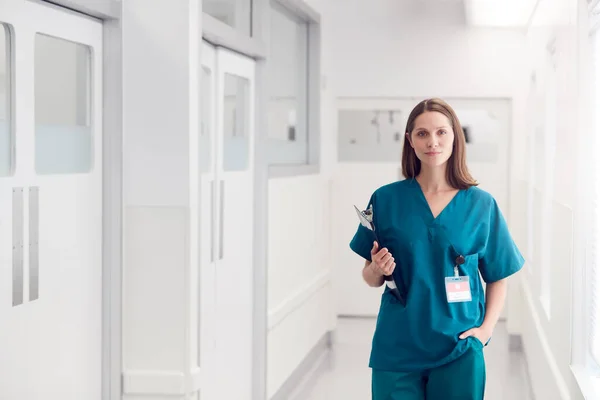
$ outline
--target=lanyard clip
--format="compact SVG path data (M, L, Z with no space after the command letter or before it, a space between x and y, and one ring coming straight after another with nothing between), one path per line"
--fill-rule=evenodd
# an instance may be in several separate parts
M459 265L463 265L465 263L465 259L464 256L460 255L456 257L455 262L456 263L454 267L454 275L455 277L459 277L459 272L458 267Z

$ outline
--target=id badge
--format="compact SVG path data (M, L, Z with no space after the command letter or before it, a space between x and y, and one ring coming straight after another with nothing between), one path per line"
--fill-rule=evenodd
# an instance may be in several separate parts
M445 285L446 289L447 299L449 303L460 302L468 302L472 300L470 288L469 277L467 276L461 276L457 277L445 277Z

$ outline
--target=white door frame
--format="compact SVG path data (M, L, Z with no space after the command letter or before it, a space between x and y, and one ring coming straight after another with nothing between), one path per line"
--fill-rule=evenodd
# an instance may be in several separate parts
M103 146L103 183L102 187L103 205L103 294L102 298L103 316L102 327L103 331L102 384L102 400L122 400L122 394L122 238L123 216L122 178L123 174L122 145L122 55L121 51L122 33L120 19L105 19L103 23L104 58L103 63L104 76L103 121L104 125Z

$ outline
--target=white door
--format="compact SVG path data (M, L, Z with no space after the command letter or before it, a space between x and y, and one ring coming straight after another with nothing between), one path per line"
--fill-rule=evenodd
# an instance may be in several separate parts
M203 119L209 132L204 137L215 156L200 178L201 218L201 230L204 234L200 245L204 252L201 256L201 276L207 281L201 284L201 309L214 323L214 329L201 321L201 352L206 349L204 370L212 377L213 388L207 389L214 399L247 399L251 398L252 376L253 252L253 177L255 65L253 60L221 48L216 49L207 44L203 44L202 53L203 74L205 78L202 84L203 98L212 100L209 106L201 110L210 115Z
M9 166L0 169L0 345L0 392L0 398L8 400L83 399L100 399L101 390L102 318L101 310L102 282L102 124L102 24L98 21L35 2L16 0L0 0L4 39L0 48L0 94L0 146L0 165ZM12 151L6 152L7 142Z

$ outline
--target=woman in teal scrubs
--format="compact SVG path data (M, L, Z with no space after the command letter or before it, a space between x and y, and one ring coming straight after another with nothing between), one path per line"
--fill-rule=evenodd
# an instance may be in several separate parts
M373 232L360 224L350 244L351 249L366 260L362 275L368 285L378 287L383 285L385 276L392 275L405 299L405 304L396 297L387 285L382 295L369 365L372 370L372 400L483 400L486 376L483 349L491 337L505 301L508 277L521 269L524 259L512 239L504 218L494 198L488 193L478 188L466 165L464 132L453 109L441 99L428 99L418 104L408 118L402 159L403 180L380 187L372 195L367 206L372 208L372 222L381 245L374 240ZM485 295L481 279L487 283Z

